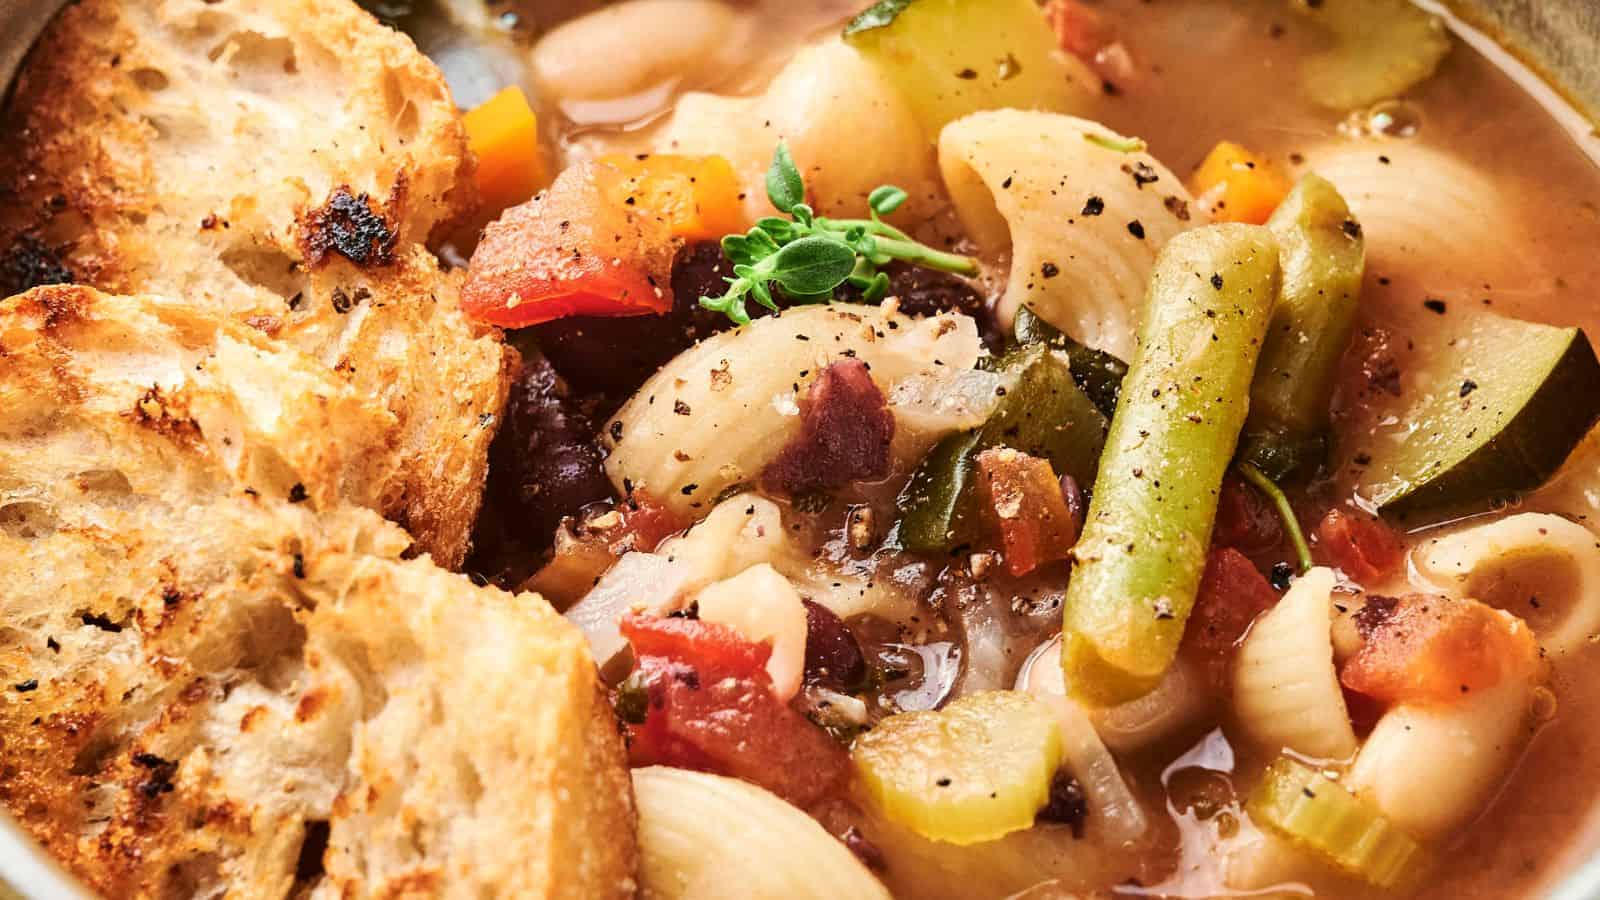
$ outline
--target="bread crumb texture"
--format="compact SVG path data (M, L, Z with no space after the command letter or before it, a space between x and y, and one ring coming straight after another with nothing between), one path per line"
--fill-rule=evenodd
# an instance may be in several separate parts
M383 27L352 3L321 0L84 0L65 9L30 55L0 127L0 296L42 284L75 281L116 293L172 296L235 320L293 348L391 417L363 448L403 460L378 483L351 484L363 502L409 530L425 552L449 568L461 563L481 497L488 449L503 405L513 357L494 332L466 320L457 307L460 275L443 271L427 244L469 213L476 202L464 132L440 72L402 35Z
M256 329L180 302L61 286L41 288L0 303L0 625L0 804L92 889L107 897L612 897L634 893L633 809L621 741L582 636L535 594L508 595L409 555L413 539L366 508L341 501L349 482L376 483L396 460L346 452L340 440L301 444L293 436L313 431L383 429L394 414L303 354L265 351Z

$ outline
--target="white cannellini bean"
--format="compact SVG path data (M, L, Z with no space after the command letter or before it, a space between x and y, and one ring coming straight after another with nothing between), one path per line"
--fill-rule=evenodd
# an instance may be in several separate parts
M728 626L753 643L770 643L771 651L766 667L772 682L772 691L779 700L788 701L799 690L804 668L807 627L807 615L800 596L790 582L770 565L763 563L749 568L734 576L713 583L700 590L694 597L701 620Z
M725 76L740 64L753 21L730 5L715 0L628 0L598 10L565 23L545 34L531 50L530 63L534 82L542 97L559 102L579 119L588 120L605 116L595 102L629 97L666 83L699 87Z
M1478 691L1455 704L1443 706L1398 705L1385 714L1370 733L1343 784L1375 805L1398 826L1422 840L1435 840L1472 821L1502 784L1513 763L1531 736L1531 713L1537 682L1531 677L1510 678L1492 688Z

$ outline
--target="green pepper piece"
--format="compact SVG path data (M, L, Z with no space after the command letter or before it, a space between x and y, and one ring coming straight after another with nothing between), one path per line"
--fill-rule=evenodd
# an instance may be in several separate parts
M973 470L977 444L981 436L981 428L952 434L941 440L921 461L896 502L902 516L897 531L897 547L924 552L940 552L965 542L964 535L968 530L961 505Z
M1110 353L1084 346L1023 305L1016 314L1013 333L1017 343L1023 345L1042 343L1067 355L1075 382L1090 398L1108 419L1114 415L1122 381L1127 371L1127 364Z
M1096 472L1107 429L1107 419L1075 383L1067 356L1043 344L1035 344L1014 349L996 362L998 370L1017 372L1017 380L984 424L975 430L946 437L922 460L897 502L902 515L898 533L900 547L923 552L947 552L978 537L972 474L975 456L990 447L1005 446L1048 460L1057 474L1070 474L1082 484L1088 484Z
M1329 410L1340 359L1355 329L1364 269L1364 244L1360 229L1334 185L1315 175L1308 175L1295 187L1267 223L1281 247L1282 288L1252 385L1250 411L1241 444L1240 458L1276 482L1311 476L1326 456Z
M1278 249L1271 232L1262 227L1228 224L1191 230L1171 240L1155 262L1137 354L1123 383L1122 399L1112 423L1065 602L1062 660L1068 684L1079 698L1101 706L1138 698L1156 686L1174 658L1200 583L1223 479L1247 413L1249 387L1279 288Z

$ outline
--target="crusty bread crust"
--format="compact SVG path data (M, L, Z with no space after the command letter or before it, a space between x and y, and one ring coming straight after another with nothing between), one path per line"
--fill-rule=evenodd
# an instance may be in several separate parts
M221 311L314 357L395 417L387 442L401 450L405 463L376 508L405 527L444 565L460 564L479 504L488 448L503 404L512 358L493 331L472 324L458 310L459 277L443 272L424 243L468 212L475 202L464 132L441 74L409 42L344 0L84 0L65 9L32 52L0 125L0 296L43 282L73 280L118 293L158 293Z
M634 892L633 812L621 742L582 636L534 594L510 595L404 555L412 539L368 510L340 503L338 484L366 478L366 460L279 440L278 428L369 427L390 414L293 351L272 349L249 329L168 300L104 297L87 288L44 288L0 304L0 584L0 803L88 885L107 897L461 896L622 897ZM255 487L298 465L327 479L306 481L307 501ZM295 383L279 411L261 387Z

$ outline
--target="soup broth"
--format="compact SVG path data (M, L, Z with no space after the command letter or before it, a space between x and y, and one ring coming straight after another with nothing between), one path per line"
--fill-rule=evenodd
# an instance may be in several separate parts
M1458 37L1436 73L1396 99L1345 114L1312 105L1294 86L1301 62L1327 48L1327 35L1287 4L1265 0L1101 0L1089 7L1107 44L1079 115L1144 140L1151 154L1187 182L1220 140L1243 145L1291 178L1317 170L1341 188L1366 234L1366 266L1356 333L1339 367L1328 465L1291 499L1308 526L1333 508L1373 511L1362 485L1375 448L1410 438L1418 425L1407 413L1428 382L1463 359L1457 337L1489 316L1600 331L1600 175L1593 156L1600 144L1505 55L1482 52ZM1263 839L1244 802L1276 754L1250 741L1225 697L1156 736L1111 749L1150 826L1128 842L1107 841L1092 816L1082 839L1064 825L1040 825L987 844L963 846L920 839L854 796L818 801L808 811L879 868L889 887L904 896L1234 896L1276 887L1291 896L1370 897L1374 888L1310 863L1243 885L1228 867ZM1069 566L1058 561L1023 575L978 573L975 559L920 555L880 545L909 469L898 461L889 476L846 487L819 502L778 497L778 513L806 565L779 571L850 602L836 605L879 675L871 689L859 692L861 727L986 690L1012 688L1031 653L1057 633ZM858 5L842 0L800 5L756 0L721 8L723 31L673 57L687 62L596 100L584 82L613 62L550 61L571 24L548 20L508 35L458 11L411 23L425 50L435 50L465 104L483 99L487 68L528 88L557 168L618 154L715 152L722 135L674 131L674 115L693 91L759 99L795 56L832 41ZM1600 765L1600 673L1592 650L1555 655L1531 742L1464 824L1428 844L1425 876L1394 895L1459 900L1538 895L1589 852ZM1600 511L1600 446L1591 435L1547 484L1487 513L1395 521L1406 564L1359 584L1370 597L1429 590L1416 563L1439 538L1517 513L1549 511L1592 528ZM478 568L515 583L539 567L546 535L514 541L515 517L496 505L497 474L491 474L489 509L480 527ZM914 234L934 246L980 255L984 300L992 305L1006 288L1010 251L973 240L944 197L935 197ZM1487 598L1538 625L1540 593L1577 592L1577 584L1537 584L1536 571L1511 572ZM1250 553L1263 572L1289 573L1287 544ZM624 43L677 40L695 30L686 20L679 35L626 33ZM592 427L601 429L624 396L601 400ZM737 130L732 107L701 121ZM563 371L575 394L591 389L582 376ZM1435 760L1410 757L1398 764L1428 770ZM889 154L863 147L862 166ZM612 28L631 28L622 3ZM1495 354L1495 346L1480 341L1468 354ZM543 339L519 335L532 356ZM828 185L831 173L807 171L807 178ZM877 521L861 540L863 514ZM768 115L758 101L742 114Z

